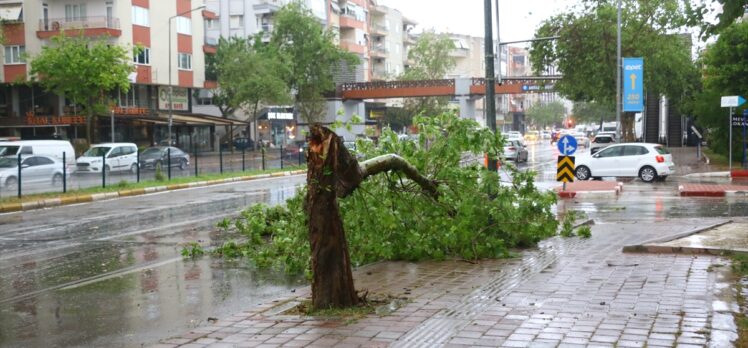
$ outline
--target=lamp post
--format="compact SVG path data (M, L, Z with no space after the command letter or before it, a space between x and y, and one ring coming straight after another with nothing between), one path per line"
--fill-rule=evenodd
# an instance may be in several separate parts
M621 142L621 131L622 129L621 120L621 61L622 63L621 56L621 0L617 0L617 44L616 67L616 120L617 124L616 129L616 135L617 141Z
M172 78L172 54L171 43L172 39L171 30L171 23L172 19L176 18L185 14L187 14L197 10L205 8L205 4L197 7L190 10L179 13L173 16L169 17L168 24L168 61L169 59L168 68L169 69L168 76L169 74L168 81L169 87L168 100L169 104L168 131L168 146L172 146L172 130L173 108L173 101L172 97L173 93Z

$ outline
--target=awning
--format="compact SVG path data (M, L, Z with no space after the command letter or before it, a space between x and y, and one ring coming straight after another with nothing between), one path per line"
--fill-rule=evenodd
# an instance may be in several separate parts
M22 8L22 3L18 3L8 4L4 4L0 5L0 20L7 21L18 21L22 20L21 16Z

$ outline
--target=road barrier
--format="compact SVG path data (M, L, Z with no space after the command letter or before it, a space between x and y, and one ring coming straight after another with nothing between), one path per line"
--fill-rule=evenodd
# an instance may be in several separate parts
M175 148L167 148L161 158L155 160L149 153L144 157L142 151L137 151L133 157L102 155L99 162L82 164L78 166L76 160L63 153L59 156L19 155L5 163L12 168L0 168L0 202L6 198L53 192L66 193L70 191L96 187L104 188L134 183L160 180L167 181L182 177L234 172L238 174L252 170L267 170L302 165L306 158L303 150L285 147L265 148L254 151L243 149L229 152L222 148L217 152L200 152L194 144L190 154ZM33 158L41 157L45 158L37 163ZM159 171L166 175L159 177Z

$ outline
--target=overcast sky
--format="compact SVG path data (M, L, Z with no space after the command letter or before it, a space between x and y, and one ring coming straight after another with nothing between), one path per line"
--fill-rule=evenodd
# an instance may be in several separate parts
M440 32L448 32L479 37L484 37L483 4L484 0L379 0L380 4L400 10L405 16L418 22L416 32L432 28ZM555 14L562 12L577 1L571 0L499 0L501 41L518 41L532 38L535 30L543 20ZM492 0L492 7L496 1ZM493 26L495 36L495 22Z

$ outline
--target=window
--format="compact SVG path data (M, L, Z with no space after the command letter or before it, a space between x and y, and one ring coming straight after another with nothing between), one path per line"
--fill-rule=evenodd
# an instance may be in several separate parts
M213 19L206 19L205 21L205 25L206 29L216 29L218 28L218 24L217 20Z
M70 4L65 6L65 16L66 22L77 21L81 21L86 20L87 15L86 14L86 4Z
M525 63L525 56L523 55L513 55L512 58L513 63L519 65L524 65Z
M113 158L118 157L122 155L122 147L117 147L112 150L107 157L109 158Z
M25 64L25 46L5 46L5 64Z
M191 70L191 54L181 53L179 53L178 60L178 68L184 70Z
M192 24L191 23L191 19L186 17L185 17L180 16L176 17L176 27L177 33L188 35L191 35Z
M149 27L149 9L136 6L132 6L132 20L134 25L144 26Z
M141 49L139 53L137 51L134 55L134 60L133 58L134 63L144 65L150 65L150 48L145 48Z
M623 156L636 156L645 154L649 153L647 149L641 146L625 146L624 153L623 151Z
M46 157L35 157L36 161L36 165L47 165L54 164L54 162L50 159Z
M609 147L603 150L598 153L598 157L602 158L607 157L613 157L620 156L623 148L622 146L617 146L615 147Z
M231 15L229 19L230 24L230 28L234 29L235 28L243 28L244 26L244 16L242 15Z

